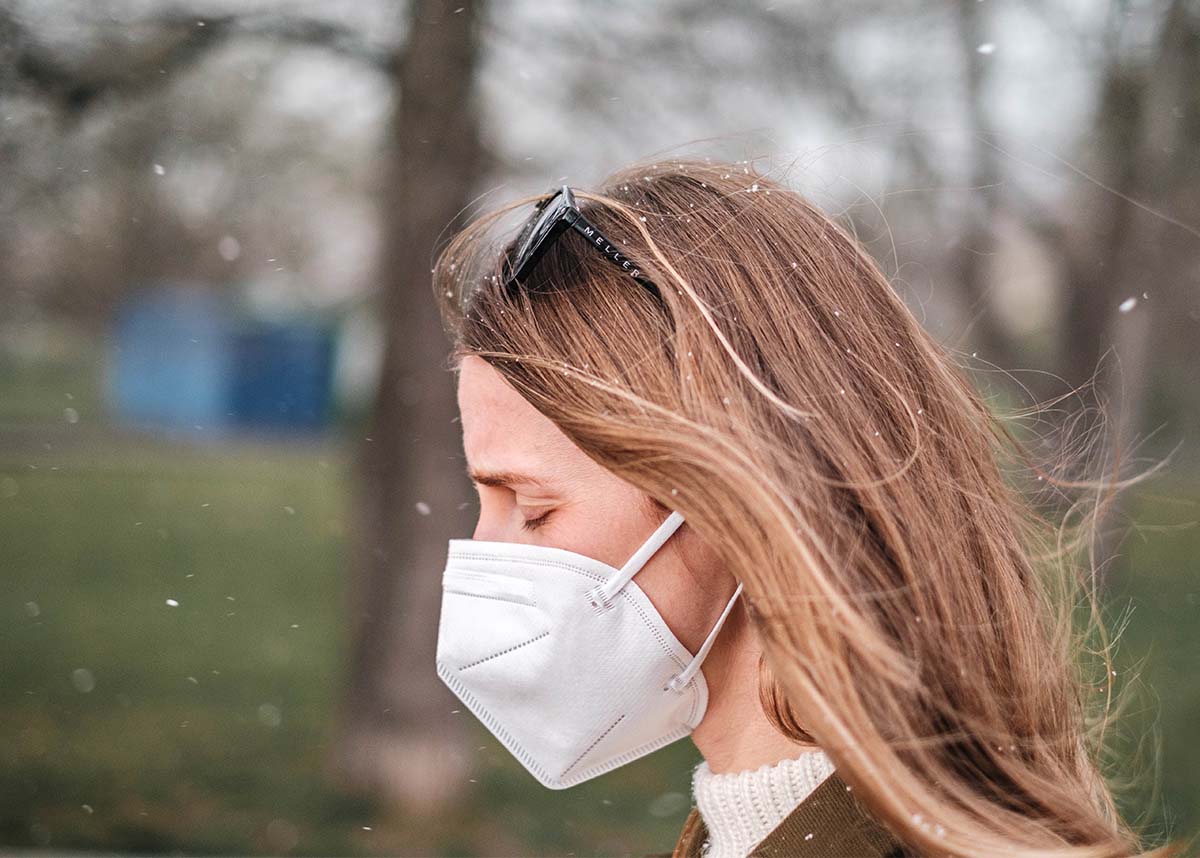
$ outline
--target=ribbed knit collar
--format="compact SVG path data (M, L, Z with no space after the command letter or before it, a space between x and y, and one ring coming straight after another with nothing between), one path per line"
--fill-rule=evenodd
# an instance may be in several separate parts
M777 826L784 818L834 771L834 765L821 750L810 750L797 757L747 770L718 774L713 774L704 760L694 768L692 782L694 802L708 830L710 845L703 854L708 858L742 858Z

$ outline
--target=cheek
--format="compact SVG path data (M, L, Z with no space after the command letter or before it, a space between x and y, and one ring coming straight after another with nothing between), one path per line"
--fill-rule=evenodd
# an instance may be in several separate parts
M710 628L709 623L710 606L703 589L699 588L688 569L673 555L665 555L661 560L657 556L632 579L645 593L680 642L694 655L704 642Z

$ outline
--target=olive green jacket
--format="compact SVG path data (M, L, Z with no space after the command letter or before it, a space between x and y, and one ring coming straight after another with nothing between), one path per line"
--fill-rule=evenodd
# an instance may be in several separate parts
M906 858L911 854L859 804L846 784L834 772L786 816L749 854L758 858L784 858ZM671 853L658 853L645 858L700 858L702 845L709 834L697 808L693 807L686 820L676 845Z

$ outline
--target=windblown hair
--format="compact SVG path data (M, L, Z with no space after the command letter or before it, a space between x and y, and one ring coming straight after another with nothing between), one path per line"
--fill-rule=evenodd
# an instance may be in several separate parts
M558 240L515 294L501 289L513 242L489 238L493 223L543 197L521 198L473 221L443 248L434 267L434 290L457 360L468 353L484 358L591 458L666 508L677 509L744 587L745 608L761 642L760 697L769 718L785 736L820 744L864 806L917 852L953 856L1129 856L1145 848L1117 812L1086 725L1111 688L1107 662L1102 680L1082 667L1073 609L1096 604L1079 550L1104 501L1051 520L1007 477L1001 463L1017 462L1014 472L1054 480L983 400L951 356L922 328L863 246L845 229L784 184L746 165L692 158L632 165L608 177L599 193L575 192L583 213L634 259L659 292L644 288L570 231Z

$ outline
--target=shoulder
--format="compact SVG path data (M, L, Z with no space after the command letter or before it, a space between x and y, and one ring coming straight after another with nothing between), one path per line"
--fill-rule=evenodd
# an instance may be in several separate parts
M909 854L901 843L877 821L855 798L850 788L835 772L829 777L752 850L751 856L822 856L878 856L882 858L903 858Z
M757 858L781 858L785 856L816 858L833 858L837 856L860 858L907 858L911 853L870 815L853 795L850 789L835 772L781 821L749 854ZM698 810L693 807L684 824L671 858L700 858L707 831Z

